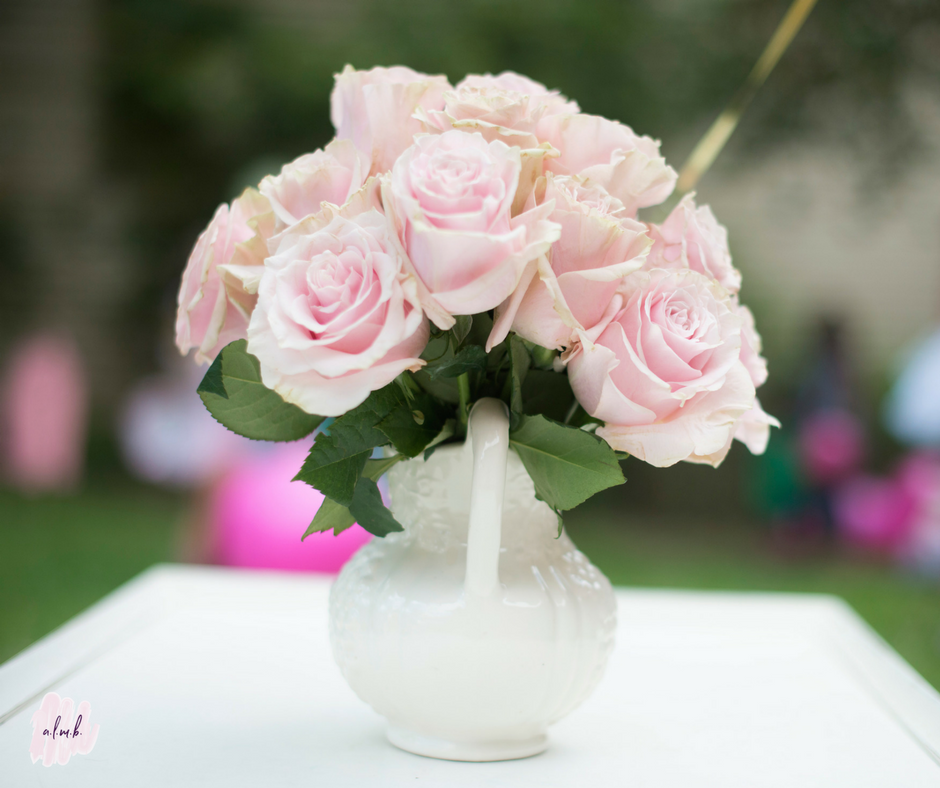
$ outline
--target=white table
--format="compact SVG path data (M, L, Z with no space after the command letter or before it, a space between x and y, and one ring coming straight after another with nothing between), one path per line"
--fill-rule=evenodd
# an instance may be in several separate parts
M0 668L0 787L29 786L226 786L515 786L602 786L714 788L881 786L888 788L940 787L940 697L839 599L817 596L618 590L620 633L606 676L590 701L552 729L550 750L528 760L487 764L434 761L398 751L384 741L382 720L348 690L331 658L326 635L328 580L321 578L162 565L146 572ZM92 720L101 725L94 751L48 768L29 760L30 718L48 690L91 704Z

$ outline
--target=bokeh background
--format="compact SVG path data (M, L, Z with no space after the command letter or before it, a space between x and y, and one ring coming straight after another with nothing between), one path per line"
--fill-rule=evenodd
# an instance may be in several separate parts
M216 207L284 162L328 142L331 76L343 67L404 64L458 81L466 72L518 71L574 97L585 111L614 118L663 141L663 153L676 169L746 76L788 7L784 0L362 0L5 0L0 7L0 423L0 660L9 657L150 564L171 559L257 564L257 539L287 540L295 569L315 567L331 546L299 540L311 504L275 484L259 500L281 500L289 534L272 537L257 499L239 500L231 465L239 457L238 479L259 478L276 464L265 448L236 446L202 420L192 361L180 361L171 342L176 290L190 247ZM731 141L697 190L729 230L732 251L764 340L771 374L761 400L784 424L760 459L737 446L720 471L692 465L658 471L627 460L628 484L595 498L567 519L574 540L618 584L841 594L929 680L940 687L940 469L940 350L935 336L940 322L940 6L933 0L822 0L749 109ZM208 521L229 522L221 536Z

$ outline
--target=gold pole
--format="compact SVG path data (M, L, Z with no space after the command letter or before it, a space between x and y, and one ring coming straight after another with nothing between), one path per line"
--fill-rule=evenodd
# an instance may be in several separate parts
M773 69L801 27L817 0L794 0L745 82L699 142L682 168L677 185L677 193L683 194L693 189L703 174L707 171L727 142L747 106Z

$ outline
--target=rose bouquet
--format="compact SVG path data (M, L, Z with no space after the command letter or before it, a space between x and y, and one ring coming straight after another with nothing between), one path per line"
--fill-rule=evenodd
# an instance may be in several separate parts
M753 316L739 300L741 275L732 265L725 228L688 193L660 225L642 221L638 212L669 199L678 176L659 154L659 143L613 120L581 113L575 101L517 74L469 76L457 85L401 67L357 71L348 66L337 78L330 102L336 137L324 149L301 156L218 210L196 244L182 278L176 329L179 349L210 365L198 393L219 422L249 439L293 441L311 434L329 416L336 420L319 433L297 477L327 496L308 531L340 531L356 521L378 537L402 529L382 502L376 482L391 465L464 439L470 405L484 396L504 400L511 417L510 440L542 499L559 513L624 480L619 462L629 455L662 468L683 461L719 465L736 437L755 453L764 451L774 419L763 411L754 392L768 377Z

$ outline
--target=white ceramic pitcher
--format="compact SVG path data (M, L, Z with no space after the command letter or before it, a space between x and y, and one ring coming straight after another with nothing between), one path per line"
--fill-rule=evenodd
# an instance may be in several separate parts
M395 465L389 474L392 511L406 530L366 544L341 571L330 598L330 635L335 659L354 692L389 720L388 738L394 745L417 754L454 760L485 761L525 757L543 751L547 744L546 728L583 702L601 678L613 641L617 605L609 582L557 527L557 518L548 506L536 499L533 484L517 454L509 451L509 423L504 403L485 398L472 409L467 443L438 449L427 461L419 458Z

